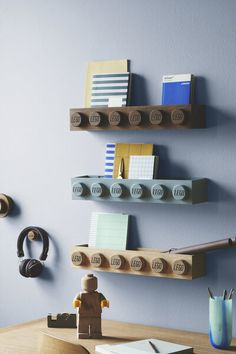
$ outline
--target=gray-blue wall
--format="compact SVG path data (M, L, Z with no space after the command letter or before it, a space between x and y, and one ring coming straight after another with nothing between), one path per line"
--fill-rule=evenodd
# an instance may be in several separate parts
M236 1L232 0L116 0L42 0L0 0L0 191L12 196L18 206L14 216L0 220L0 325L4 326L44 316L49 312L72 311L71 302L76 292L80 290L80 279L84 272L70 268L69 251L73 245L87 243L91 211L124 212L134 215L130 235L133 245L157 248L177 247L224 238L236 234L236 139L236 102L235 98L236 78ZM163 74L182 73L190 72L197 76L197 102L207 104L207 130L179 131L103 133L69 132L69 107L82 107L83 102L86 62L96 60L121 59L131 59L131 72L138 74L134 81L133 104L159 104L161 100L161 80ZM211 286L218 295L226 288L236 287L236 249L209 254L207 260L208 275L192 282L166 279L99 273L99 287L111 303L111 308L104 311L104 318L198 331L208 331L208 302L207 287ZM210 179L209 202L193 206L164 205L104 204L71 200L70 177L78 175L103 173L105 143L109 141L155 143L160 157L160 175L187 177L206 177ZM25 279L19 275L16 253L16 240L20 230L29 225L37 225L47 229L51 238L51 247L43 278L38 279ZM41 249L37 244L32 246L32 256L37 257Z

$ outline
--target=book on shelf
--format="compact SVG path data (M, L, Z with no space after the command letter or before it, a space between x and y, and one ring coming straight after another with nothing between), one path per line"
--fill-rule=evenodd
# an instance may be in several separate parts
M97 353L104 354L148 354L152 353L168 354L172 354L176 353L181 354L193 354L193 348L188 346L173 343L156 339L146 339L142 340L112 345L104 344L106 345L96 345L95 350Z
M165 105L192 104L194 100L194 76L191 74L178 74L176 75L164 75L162 81L162 104Z
M91 107L117 107L128 106L130 97L131 75L129 72L123 73L125 72L116 72L112 73L103 73L93 74L92 81L91 103Z

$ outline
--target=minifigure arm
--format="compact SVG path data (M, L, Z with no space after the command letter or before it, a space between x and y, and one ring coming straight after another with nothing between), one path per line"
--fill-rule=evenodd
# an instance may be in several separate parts
M80 308L81 305L80 294L79 294L74 298L73 303L73 307L76 308Z
M109 301L105 298L103 294L99 294L101 295L101 306L102 310L104 307L108 307L109 309Z
M108 307L109 309L109 301L105 299L106 300L102 300L101 303L101 308Z

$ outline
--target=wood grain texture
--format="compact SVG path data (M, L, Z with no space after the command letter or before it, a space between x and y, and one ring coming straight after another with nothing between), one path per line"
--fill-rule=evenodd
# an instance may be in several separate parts
M154 249L144 249L140 248L133 250L127 250L119 251L119 256L124 257L125 261L122 268L117 268L111 267L111 260L113 256L117 255L117 250L105 249L91 248L86 245L77 245L72 249L71 256L71 265L77 268L90 270L95 269L98 271L118 273L159 277L181 279L191 280L198 277L204 276L206 272L205 265L205 254L188 255L164 253ZM152 265L153 261L157 258L161 258L165 263L165 267L161 272L157 272ZM82 252L88 261L79 265L75 257L79 252ZM93 264L92 258L96 253L103 256L102 263L98 262L100 264ZM174 267L175 262L181 263L185 263L184 271L178 267ZM133 262L138 258L143 260L143 267L137 262Z
M95 354L95 346L99 344L110 344L121 343L126 341L137 340L148 338L154 338L194 347L194 354L213 354L219 352L210 346L208 334L206 334L161 328L128 323L104 320L102 324L103 328L103 339L85 339L77 340L76 335L76 329L65 329L47 328L45 319L6 328L1 330L0 339L0 354L38 354L40 342L45 341L42 336L48 335L71 344L70 348L73 349L75 345L79 349L82 346L92 354ZM236 353L236 338L234 338L230 350L220 350L220 354ZM63 353L64 354L75 354L73 352ZM49 352L54 354L51 347ZM54 339L51 339L51 345Z
M142 130L153 129L157 130L168 129L182 129L205 128L205 105L190 104L188 105L173 105L137 106L94 108L72 108L70 111L70 128L72 131L95 130L97 131L102 130Z

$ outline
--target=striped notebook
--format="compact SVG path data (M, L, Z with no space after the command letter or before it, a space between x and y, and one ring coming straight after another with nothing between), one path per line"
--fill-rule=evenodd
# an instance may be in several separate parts
M129 104L129 98L130 78L131 74L129 72L125 73L110 73L94 74L92 80L91 106L92 107L116 107L125 106Z
M105 163L105 170L104 177L107 178L112 178L113 176L114 164L115 154L116 144L114 143L108 143L106 146Z

